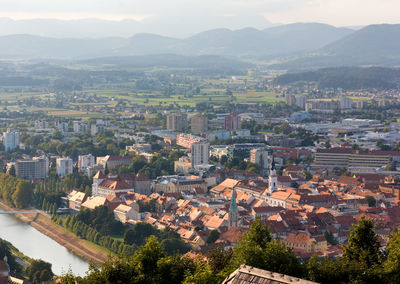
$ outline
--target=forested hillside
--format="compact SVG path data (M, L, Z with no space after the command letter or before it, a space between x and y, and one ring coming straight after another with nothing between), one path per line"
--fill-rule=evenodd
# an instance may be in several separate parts
M320 88L341 88L350 90L376 88L383 89L394 89L400 86L400 69L396 68L390 68L372 67L368 68L354 67L339 67L337 68L326 68L313 71L294 73L290 73L279 76L274 80L274 83L280 85L285 85L297 82L315 83Z

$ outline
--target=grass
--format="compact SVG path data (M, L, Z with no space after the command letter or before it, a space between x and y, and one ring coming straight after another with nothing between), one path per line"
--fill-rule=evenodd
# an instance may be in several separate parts
M171 95L170 97L166 97L161 94L155 93L150 94L138 93L120 93L112 91L96 92L99 97L114 98L115 100L124 99L128 101L131 105L135 105L139 104L144 105L163 105L176 104L180 106L187 105L193 107L198 103L207 102L221 104L232 100L230 96L226 95L226 89L211 88L209 89L202 89L200 94L186 97L182 94ZM241 103L275 103L285 100L277 94L279 93L250 91L246 93L233 93L236 102ZM97 105L102 106L106 105L111 106L116 104L116 101L111 101L108 103L90 104L92 105ZM89 105L89 104L83 103L82 105Z

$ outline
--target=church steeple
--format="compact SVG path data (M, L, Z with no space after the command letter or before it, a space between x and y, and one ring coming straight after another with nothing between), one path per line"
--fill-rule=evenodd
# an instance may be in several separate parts
M236 200L236 196L235 189L233 188L231 201L229 210L228 215L229 228L238 226L238 210Z
M270 171L269 176L268 185L269 191L268 189L269 194L277 190L277 180L275 164L274 158L273 156L272 161L270 167Z
M276 170L274 158L273 156L272 159L270 167L270 175L271 173L275 175L276 175Z

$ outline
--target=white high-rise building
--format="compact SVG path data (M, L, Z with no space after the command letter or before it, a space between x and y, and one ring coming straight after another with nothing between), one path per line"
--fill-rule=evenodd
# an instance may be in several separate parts
M87 173L88 166L89 167L91 167L95 165L95 157L91 154L87 154L89 155L79 155L78 158L78 168L80 172Z
M192 167L202 164L208 164L209 154L209 148L210 146L208 141L200 141L191 144L191 159Z
M31 180L34 179L43 179L48 177L49 166L49 162L47 158L48 157L42 156L44 157L35 157L31 159L21 160L17 160L15 164L16 175L17 177Z
M73 121L73 130L75 133L86 132L88 131L88 127L87 123L79 121Z
M55 122L55 126L60 132L65 133L63 132L68 132L69 126L68 122L64 121L57 121Z
M303 96L300 96L296 97L296 105L301 108L304 109L305 109L306 104L307 100L307 97Z
M49 126L49 122L44 120L36 120L34 125L35 127L35 129L47 129Z
M56 171L58 176L64 177L69 174L72 173L73 169L73 161L71 158L67 157L62 157L64 158L57 158L56 163Z
M352 99L344 96L343 95L340 99L340 108L343 109L351 109L352 107Z
M3 142L5 149L5 151L11 151L15 150L18 147L19 143L19 133L20 132L12 131L9 129L8 128L6 133L5 131L3 134Z

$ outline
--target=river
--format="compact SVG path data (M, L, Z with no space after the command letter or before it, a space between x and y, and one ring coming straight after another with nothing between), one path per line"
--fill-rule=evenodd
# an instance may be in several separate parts
M35 259L41 259L52 264L52 269L55 274L60 275L71 268L74 274L84 276L88 268L88 263L52 239L48 237L29 225L19 220L19 219L12 215L0 214L0 238L8 241L24 254Z

